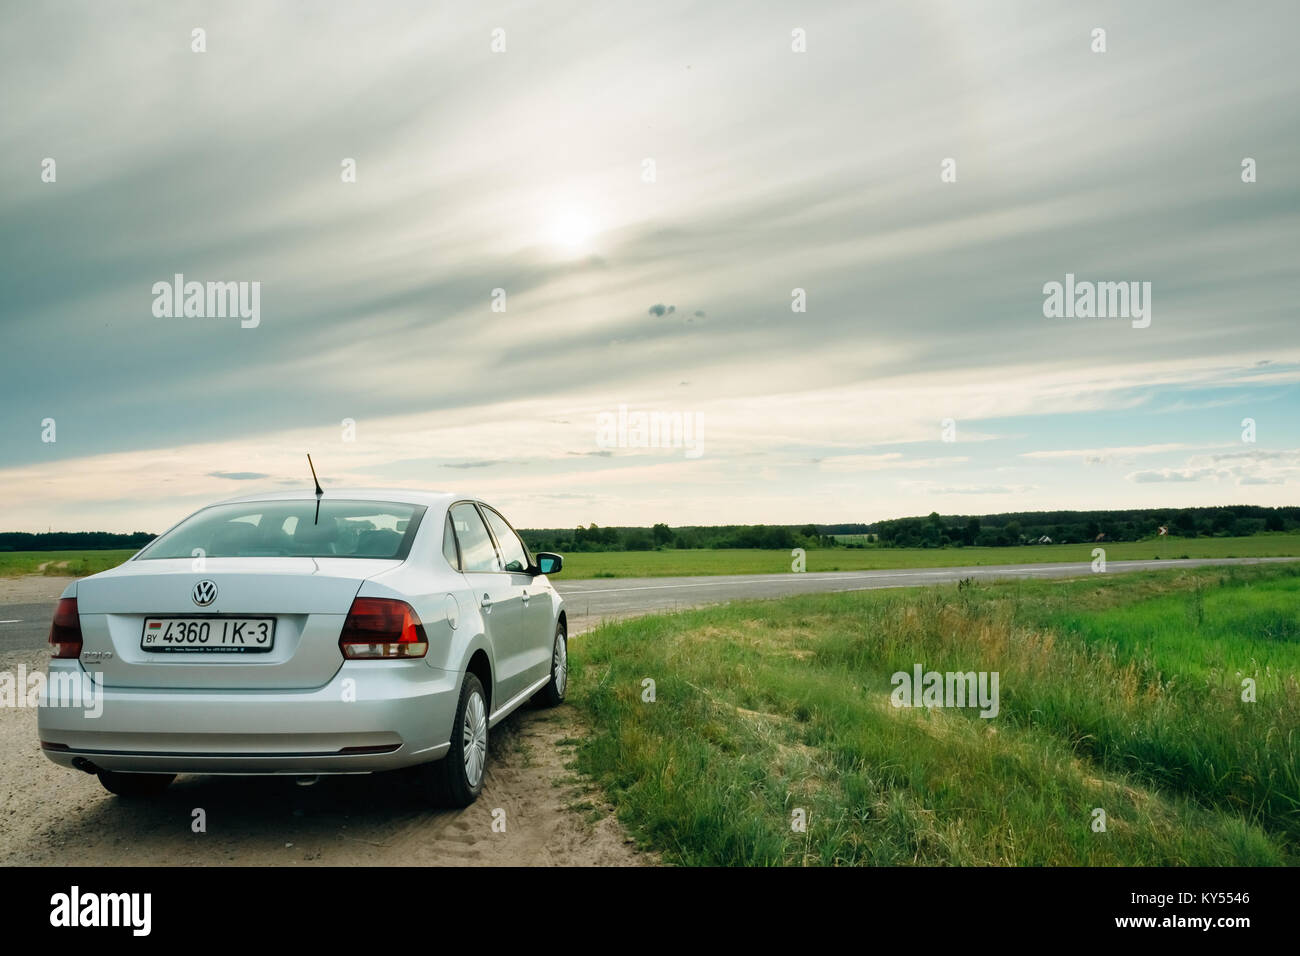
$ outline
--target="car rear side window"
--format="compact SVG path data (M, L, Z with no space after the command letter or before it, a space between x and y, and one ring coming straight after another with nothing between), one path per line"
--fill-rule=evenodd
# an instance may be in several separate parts
M515 572L526 572L531 563L525 547L517 535L503 517L490 508L484 507L483 511L500 547L505 570Z
M460 548L461 558L461 570L467 572L496 572L501 570L500 561L490 536L476 508L471 503L461 503L452 506L449 512Z
M443 553L446 560L453 569L461 570L460 562L452 517L450 512L445 523L443 542Z

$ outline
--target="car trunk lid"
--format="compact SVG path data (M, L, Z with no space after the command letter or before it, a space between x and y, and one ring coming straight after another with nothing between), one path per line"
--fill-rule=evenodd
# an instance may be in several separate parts
M195 561L184 559L134 561L77 583L77 597L83 636L82 665L104 686L148 688L264 689L316 688L330 681L343 662L337 641L352 602L364 580L400 565L398 560L291 557L208 558L197 571ZM142 646L147 621L188 619L209 622L215 627L237 618L271 620L275 627L270 651L154 650Z

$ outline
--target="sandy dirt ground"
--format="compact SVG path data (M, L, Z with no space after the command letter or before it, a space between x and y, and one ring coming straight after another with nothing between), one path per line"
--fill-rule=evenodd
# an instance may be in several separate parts
M308 788L285 778L184 775L160 798L129 802L106 793L94 777L55 766L36 747L36 711L25 707L0 707L0 865L451 865L455 866L654 865L658 857L636 849L599 790L572 768L575 743L584 731L577 711L566 705L552 710L526 706L493 730L485 788L475 805L459 811L429 809L421 804L398 774L326 777ZM0 580L0 603L53 602L70 579L35 576ZM3 669L44 669L45 651L27 650L3 654ZM195 832L196 809L204 812L206 832Z
M476 803L462 811L434 810L423 807L399 774L326 777L308 788L284 778L182 775L161 798L129 802L109 795L92 776L56 767L36 749L36 712L27 708L0 708L0 865L600 865L643 865L658 862L653 855L636 850L599 791L572 768L574 742L582 730L577 713L568 705L552 710L527 707L494 729L484 791ZM18 658L29 670L43 666L44 654L36 652ZM195 832L196 809L203 811L207 832Z
M67 586L76 579L72 577L33 575L10 577L0 577L0 605L13 604L24 604L49 601L52 613L54 604Z

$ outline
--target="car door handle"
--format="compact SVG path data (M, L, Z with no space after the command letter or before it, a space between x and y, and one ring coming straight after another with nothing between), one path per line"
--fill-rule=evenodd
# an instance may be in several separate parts
M525 588L522 593L522 603L526 606L530 599L530 597L528 592Z
M486 611L490 612L493 603L489 596L486 592L481 599L481 607Z

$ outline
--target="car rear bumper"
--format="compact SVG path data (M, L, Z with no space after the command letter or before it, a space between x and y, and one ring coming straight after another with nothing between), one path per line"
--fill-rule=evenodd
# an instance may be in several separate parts
M38 713L38 734L44 755L61 766L131 772L256 774L311 774L368 772L395 769L437 759L447 752L459 694L459 675L430 667L422 661L354 661L344 664L328 685L310 690L253 691L103 687L90 683L91 691L74 707L43 692ZM80 661L51 661L51 673L81 671Z

